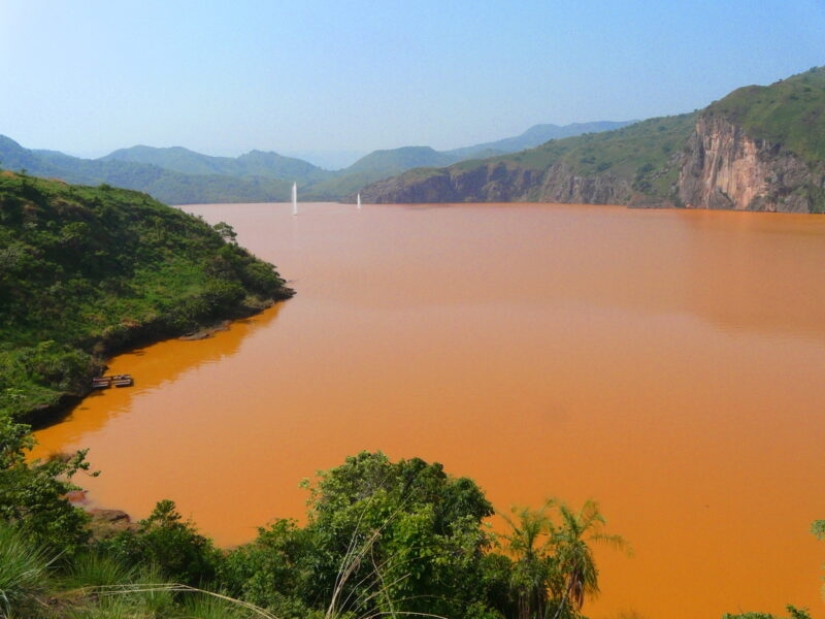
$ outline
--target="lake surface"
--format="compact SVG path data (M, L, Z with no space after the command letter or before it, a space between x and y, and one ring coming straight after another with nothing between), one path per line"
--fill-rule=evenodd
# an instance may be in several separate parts
M382 450L394 459L416 456L443 463L448 474L473 477L500 512L557 496L576 506L592 496L608 519L608 531L623 534L635 549L632 558L608 548L597 550L603 595L583 610L592 618L720 617L722 613L754 610L782 612L787 602L823 614L820 590L825 547L808 532L812 520L825 517L825 276L825 217L560 205L356 206L303 203L296 218L289 204L211 205L184 207L211 222L226 221L236 229L240 243L277 266L298 296L205 341L169 341L113 359L109 370L133 374L137 385L90 396L66 422L37 433L42 452L86 447L100 478L79 479L94 504L123 508L138 518L147 516L158 499L169 498L207 534L226 546L249 540L270 518L304 516L307 494L298 483L362 450Z

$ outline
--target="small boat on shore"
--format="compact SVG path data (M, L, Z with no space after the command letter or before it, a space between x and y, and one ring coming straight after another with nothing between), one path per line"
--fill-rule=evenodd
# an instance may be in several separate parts
M113 375L96 377L92 379L92 389L104 389L112 387L125 387L132 386L134 383L132 376L128 374L121 374L117 375Z

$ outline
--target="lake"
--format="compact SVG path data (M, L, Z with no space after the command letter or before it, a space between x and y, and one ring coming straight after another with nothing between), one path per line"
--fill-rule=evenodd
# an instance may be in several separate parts
M205 341L168 341L112 359L110 372L133 374L136 385L89 396L67 421L37 433L41 452L86 447L100 478L80 478L93 504L124 509L137 518L146 517L158 499L169 498L206 533L225 546L250 540L272 517L303 517L307 493L298 483L362 450L382 450L393 459L415 457L443 463L448 474L473 477L501 513L516 505L538 505L553 495L577 507L589 497L598 500L611 532L623 534L635 549L630 557L609 548L597 549L602 595L583 609L591 618L720 617L722 613L756 610L782 613L787 602L822 614L820 591L825 545L808 532L812 520L825 517L825 388L825 217L567 205L348 205L313 202L293 217L291 204L204 205L182 207L214 224L224 220L237 230L239 243L276 265L298 296Z

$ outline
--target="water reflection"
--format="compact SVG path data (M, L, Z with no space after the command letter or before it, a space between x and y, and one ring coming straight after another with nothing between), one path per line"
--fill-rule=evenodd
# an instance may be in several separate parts
M160 391L190 372L195 372L204 365L218 363L222 360L238 353L243 338L256 329L264 327L275 320L283 304L279 303L259 315L232 323L231 327L217 329L208 337L190 340L176 339L146 348L137 349L121 355L110 361L107 373L130 373L135 379L134 386L127 388L115 388L93 392L61 422L36 434L38 444L32 455L36 457L43 457L51 453L58 452L68 446L82 446L89 437L105 430L106 426L120 416L129 414L132 410L135 400Z

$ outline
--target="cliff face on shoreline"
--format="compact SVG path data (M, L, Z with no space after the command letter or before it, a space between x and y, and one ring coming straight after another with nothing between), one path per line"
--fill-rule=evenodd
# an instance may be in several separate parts
M510 161L485 161L474 167L452 167L435 170L423 175L402 175L372 185L362 193L367 200L380 203L521 202L539 202L671 207L808 213L825 211L825 165L806 162L777 143L751 136L740 126L714 114L704 114L698 117L694 130L684 142L681 153L671 157L665 166L651 170L640 167L630 173L610 170L592 173L581 173L570 160L562 159L541 170ZM669 191L652 191L650 184L640 178L645 174L653 179L670 174L675 175Z
M678 182L678 196L687 208L725 209L805 213L822 211L819 202L825 179L821 165L810 165L778 144L749 136L741 126L734 125L728 119L706 114L699 119L696 129L686 145Z
M587 176L579 176L570 167L562 162L553 166L544 174L538 195L539 200L543 202L562 203L601 204L627 204L631 203L636 193L628 179L609 173Z
M817 68L766 87L743 87L701 111L678 117L653 119L614 131L557 140L521 153L437 169L417 170L369 186L360 192L366 200L379 203L517 202L580 203L810 213L825 213L825 68Z
M626 204L636 195L627 179L611 175L582 176L574 174L566 163L558 163L543 171L501 162L496 162L467 170L446 168L412 181L403 176L391 178L371 186L361 195L368 201L375 203L399 203L538 202L561 203Z

